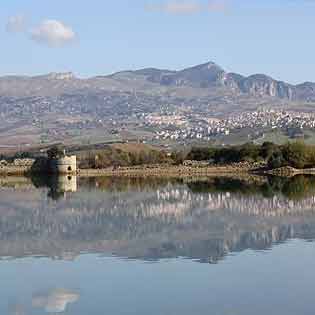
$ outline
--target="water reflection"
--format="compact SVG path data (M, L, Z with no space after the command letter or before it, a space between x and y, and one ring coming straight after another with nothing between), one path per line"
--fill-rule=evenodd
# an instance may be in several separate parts
M26 311L24 306L19 304L13 304L15 305L10 305L9 308L9 313L7 314L12 315L26 315Z
M66 197L67 193L72 193L77 191L77 178L78 177L69 175L65 176L52 175L48 176L37 176L35 175L30 178L34 186L38 188L46 187L49 188L48 197L49 197L54 200L57 200L63 197Z
M16 303L9 306L9 315L24 315L34 313L31 311L38 309L41 313L45 312L47 314L56 314L65 313L69 305L78 301L80 297L79 293L69 290L61 288L45 291L40 293L34 294L30 301L26 300L24 304L22 303Z
M208 263L216 263L232 252L242 251L246 249L265 250L275 244L294 238L311 240L315 238L315 178L299 176L291 179L267 178L257 178L248 180L215 178L200 180L187 180L104 178L77 179L76 177L58 177L26 179L17 183L0 181L0 210L3 215L0 218L0 255L4 260L8 257L45 256L55 259L72 260L83 252L113 254L123 257L150 260L177 257L185 257Z
M62 289L58 289L49 292L38 294L33 296L32 300L32 304L33 308L37 308L44 309L46 313L61 313L66 311L67 305L76 302L79 298L79 294L68 290Z

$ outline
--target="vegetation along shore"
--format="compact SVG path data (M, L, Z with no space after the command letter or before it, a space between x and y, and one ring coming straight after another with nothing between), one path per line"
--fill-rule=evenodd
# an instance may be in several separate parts
M293 142L282 145L278 145L270 142L266 142L261 145L250 143L237 146L225 146L215 147L211 146L193 147L185 150L175 151L168 151L162 148L143 144L133 143L107 145L101 148L71 147L65 148L61 146L56 146L45 150L41 149L27 152L19 152L12 155L1 155L0 160L0 175L26 175L32 173L41 173L59 172L81 176L149 176L172 177L209 176L254 175L267 174L285 176L290 176L298 174L315 174L315 146L307 145L302 142Z

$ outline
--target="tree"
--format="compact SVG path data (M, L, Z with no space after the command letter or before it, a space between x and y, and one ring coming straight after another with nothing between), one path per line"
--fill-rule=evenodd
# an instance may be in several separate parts
M51 159L60 158L65 156L64 149L63 151L62 147L58 146L55 146L51 148L47 151L47 155L49 159Z
M185 154L181 151L175 151L171 153L171 158L172 160L175 165L179 165L183 164L183 163L185 159Z
M274 152L278 150L279 152L279 146L271 142L264 142L261 147L260 153L263 159L267 160L271 157Z
M187 159L190 160L203 161L213 159L215 155L216 151L216 149L215 148L207 147L193 147L189 153L188 152Z
M292 143L287 143L287 144L283 146L282 150L283 158L287 161L288 165L293 167L302 169L303 168L308 164L308 157L309 159L308 152L308 147L302 142L294 142Z
M272 169L281 168L279 167L285 166L285 161L283 157L282 153L279 149L278 151L274 151L268 159L267 163L269 168Z
M260 154L260 148L259 146L252 143L247 143L243 145L242 145L240 149L239 155L240 155L239 159L242 161L255 161L259 160Z

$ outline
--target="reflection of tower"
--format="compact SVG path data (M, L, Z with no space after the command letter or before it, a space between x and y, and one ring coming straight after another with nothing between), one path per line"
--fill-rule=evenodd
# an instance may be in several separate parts
M76 192L77 190L77 178L78 177L69 175L67 176L59 176L57 177L57 181L56 190L59 192Z
M51 198L56 200L62 197L66 197L66 193L72 193L77 191L77 177L75 176L69 175L67 176L63 175L59 175L61 176L56 176L52 177L51 185L49 195Z

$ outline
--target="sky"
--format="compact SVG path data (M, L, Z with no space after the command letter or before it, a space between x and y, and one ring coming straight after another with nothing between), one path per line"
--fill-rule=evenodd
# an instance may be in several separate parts
M293 83L315 80L315 0L88 0L1 0L0 19L1 62L0 75L34 75L52 72L64 72L71 71L80 77L110 74L117 71L151 67L176 70L211 61L217 63L227 71L248 75L256 73L263 73L278 79Z

